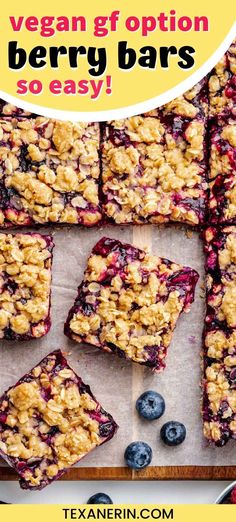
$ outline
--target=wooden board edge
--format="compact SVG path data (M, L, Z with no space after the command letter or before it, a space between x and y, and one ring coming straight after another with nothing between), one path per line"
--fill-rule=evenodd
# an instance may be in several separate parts
M151 466L140 472L135 472L126 467L74 468L68 471L60 480L68 481L91 480L164 480L236 480L236 466L183 466L155 467ZM17 475L12 468L2 467L0 469L0 481L8 481L17 480Z

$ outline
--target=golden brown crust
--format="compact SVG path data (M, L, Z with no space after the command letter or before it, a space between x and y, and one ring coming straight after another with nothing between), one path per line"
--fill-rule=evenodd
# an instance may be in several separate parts
M204 368L203 387L203 408L204 434L207 439L219 446L223 446L231 438L236 438L236 391L235 387L236 373L236 310L235 306L236 276L236 234L235 227L229 226L219 229L210 226L205 232L205 249L207 256L206 262L207 276L207 306L204 337L203 364Z

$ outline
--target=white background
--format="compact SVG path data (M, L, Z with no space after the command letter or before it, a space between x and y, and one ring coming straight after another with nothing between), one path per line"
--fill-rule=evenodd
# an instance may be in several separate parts
M21 490L17 482L0 482L0 500L17 503L60 504L73 504L86 503L89 497L93 494L99 492L103 492L109 494L114 503L149 503L156 504L163 503L168 504L209 503L214 503L221 491L230 483L225 481L167 481L143 481L135 482L113 481L84 481L70 482L62 481L53 484L41 492L25 492Z

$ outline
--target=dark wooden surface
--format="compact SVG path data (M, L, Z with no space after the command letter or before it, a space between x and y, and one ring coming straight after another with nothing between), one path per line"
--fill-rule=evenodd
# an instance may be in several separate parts
M144 470L139 472L135 472L126 467L114 467L92 468L73 468L59 480L143 480L236 480L236 466L221 466L217 467L199 466L186 466L156 467L150 466ZM0 467L0 480L17 480L17 474L9 467Z

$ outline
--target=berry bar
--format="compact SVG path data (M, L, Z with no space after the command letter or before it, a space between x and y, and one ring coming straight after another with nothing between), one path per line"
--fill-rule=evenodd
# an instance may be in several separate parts
M102 151L103 208L106 215L111 222L119 224L134 223L162 223L171 221L197 225L204 222L207 191L206 172L206 148L205 137L207 106L206 80L188 92L161 108L139 116L108 122L104 125Z
M210 106L209 115L212 117L224 114L227 116L236 116L235 104L236 100L236 39L212 71L209 78L209 98Z
M230 438L236 439L236 228L231 226L220 229L209 227L205 232L205 250L207 257L206 263L207 277L207 306L204 337L204 348L203 409L204 433L208 440L218 446L224 446Z
M0 118L0 225L4 226L15 225L26 225L52 223L77 223L88 226L97 224L101 218L98 193L99 187L99 160L98 156L99 142L99 124L87 123L74 123L52 120L42 117L36 119L12 118Z
M89 258L83 281L78 289L78 296L73 307L70 311L65 326L65 334L77 342L84 342L97 346L106 352L110 352L135 362L143 364L157 371L162 370L165 366L165 358L178 317L182 311L188 311L193 300L195 286L198 279L198 273L188 267L184 267L168 260L157 257L128 244L124 244L114 239L102 238L94 247Z
M209 221L213 224L236 224L236 118L219 117L212 123L210 133L210 167L209 176L210 180L209 215Z
M49 331L51 325L50 314L50 303L51 273L53 242L52 237L48 235L32 234L19 234L14 235L8 234L0 234L0 339L13 340L19 341L42 337Z
M225 326L225 328L236 327L236 237L236 229L232 226L218 229L214 227L209 227L205 232L205 250L207 257L206 265L207 275L207 317L206 321L210 326L214 323L221 326Z
M79 376L71 369L61 351L59 350L53 352L46 357L14 386L4 393L0 400L0 454L15 470L20 475L20 485L23 489L40 490L58 478L93 449L112 438L117 428L116 424L111 415L104 411L91 392L89 386L85 385Z

